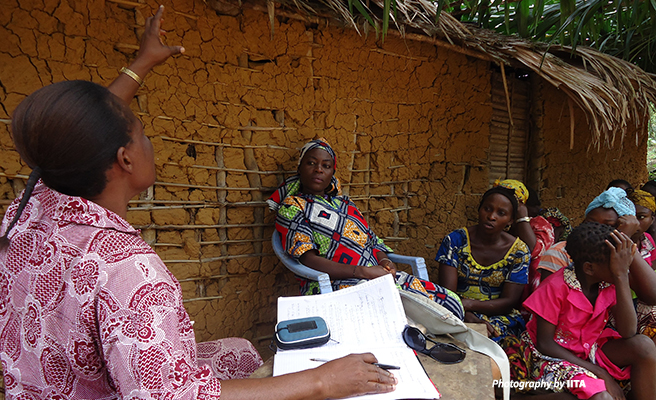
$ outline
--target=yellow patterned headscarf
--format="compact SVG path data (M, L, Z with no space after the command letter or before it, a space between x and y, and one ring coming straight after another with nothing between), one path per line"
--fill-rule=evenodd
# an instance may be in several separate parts
M651 209L652 213L656 213L656 200L653 195L645 191L641 190L634 190L628 197L635 205L639 205Z
M508 179L502 181L498 178L494 183L493 187L499 186L506 187L506 188L514 190L517 200L525 204L529 197L529 193L525 185L521 182L516 180Z

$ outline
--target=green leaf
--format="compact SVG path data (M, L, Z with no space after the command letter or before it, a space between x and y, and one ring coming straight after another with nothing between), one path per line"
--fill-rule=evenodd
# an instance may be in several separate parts
M384 42L384 40L389 26L390 12L391 4L392 0L384 0L383 14L382 31L382 36Z
M361 0L353 0L352 4L371 26L373 26L377 36L378 34L378 28L364 6L361 2Z
M517 26L518 32L521 37L528 37L528 28L529 10L530 12L529 4L530 6L529 0L520 0L517 6L516 12L517 14Z
M446 0L438 0L437 3L436 13L435 18L435 23L438 27L439 25L439 19L443 9L446 3Z

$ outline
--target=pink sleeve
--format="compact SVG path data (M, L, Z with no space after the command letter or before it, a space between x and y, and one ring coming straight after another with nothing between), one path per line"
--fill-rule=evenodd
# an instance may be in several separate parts
M221 387L219 379L215 378L207 365L199 366L197 361L195 336L189 316L183 306L181 290L178 283L155 253L132 248L132 253L106 263L107 281L101 288L96 301L102 348L107 369L116 387L124 398L162 398L219 400Z
M524 307L552 324L557 325L563 301L567 296L567 288L561 272L551 275L544 281L540 285L527 299L523 304Z
M544 217L539 216L531 218L530 225L536 237L536 243L531 254L531 258L537 258L541 256L543 252L551 247L554 243L554 231L552 226Z
M655 249L651 251L650 264L653 268L653 264L656 259L656 244L653 238L649 233L645 232L645 237L647 238L654 248Z

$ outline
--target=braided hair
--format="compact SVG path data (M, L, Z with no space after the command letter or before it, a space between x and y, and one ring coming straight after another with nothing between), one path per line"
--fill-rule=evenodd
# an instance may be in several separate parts
M78 80L61 82L44 87L31 94L18 105L13 114L11 127L14 144L22 159L32 170L15 216L0 239L0 248L7 246L9 233L19 219L39 178L50 188L64 194L90 199L98 195L105 189L107 182L106 173L115 162L118 149L127 145L131 140L130 132L137 120L127 105L106 88L91 82Z
M608 261L610 256L610 249L605 241L607 240L612 241L611 234L615 229L614 227L596 222L584 222L573 230L567 239L566 250L576 266L580 266L587 262L603 263Z

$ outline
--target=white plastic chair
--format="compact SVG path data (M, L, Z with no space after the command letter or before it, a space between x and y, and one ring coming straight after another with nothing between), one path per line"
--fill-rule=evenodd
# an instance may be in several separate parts
M280 235L278 231L274 230L272 237L272 245L275 253L287 268L297 275L305 278L319 282L320 290L322 294L332 292L332 288L329 275L326 273L315 270L304 265L297 260L288 255L283 249ZM421 257L416 257L400 255L393 253L389 253L388 258L393 262L399 264L406 264L411 265L414 276L424 280L429 280L425 260Z

